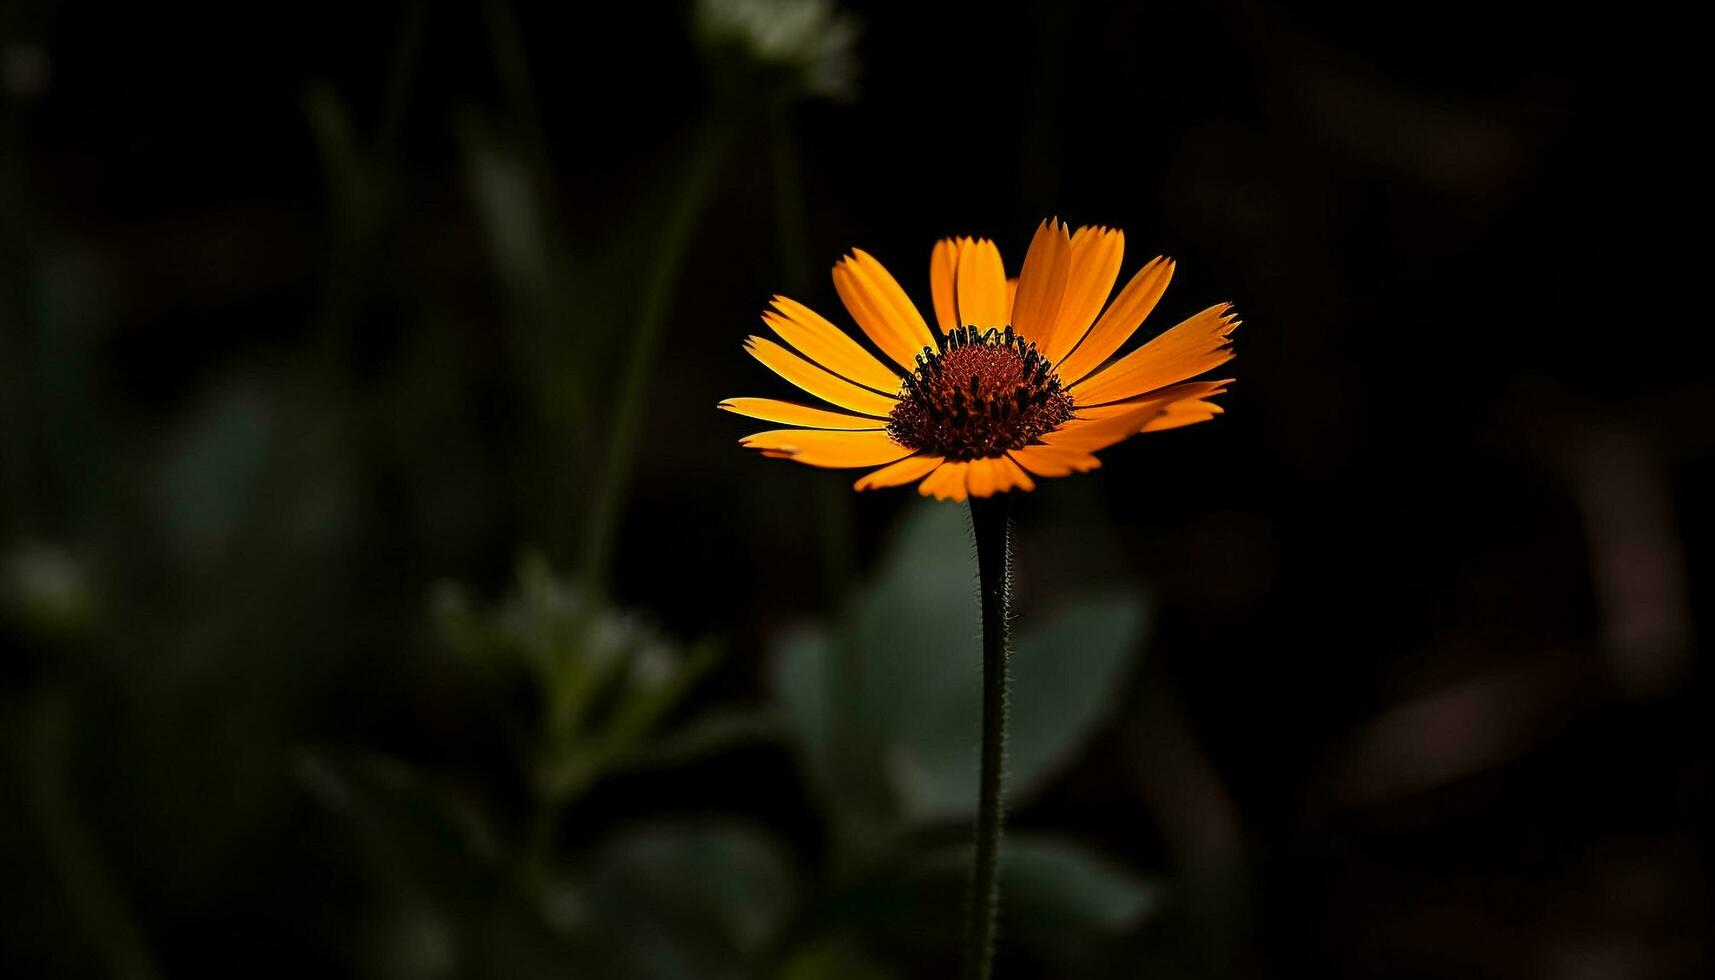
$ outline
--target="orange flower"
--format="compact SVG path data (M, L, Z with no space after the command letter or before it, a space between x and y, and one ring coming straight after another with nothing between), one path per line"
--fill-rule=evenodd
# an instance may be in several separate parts
M1230 381L1189 381L1232 358L1228 337L1239 322L1226 303L1207 308L1123 356L1113 357L1156 305L1171 277L1175 263L1160 256L1144 265L1109 304L1122 261L1123 233L1102 227L1069 228L1051 219L1038 228L1016 282L1007 279L999 250L989 239L945 239L935 244L929 268L936 327L933 331L899 284L875 258L856 248L833 268L834 285L849 313L886 360L882 360L822 316L782 295L761 318L786 345L753 335L745 348L778 375L843 412L766 398L732 398L718 406L742 415L791 426L748 435L740 444L769 455L827 468L878 467L855 482L858 491L920 481L919 493L954 500L1034 487L1033 477L1058 477L1099 467L1095 452L1140 432L1162 430L1208 420L1223 410L1210 400Z

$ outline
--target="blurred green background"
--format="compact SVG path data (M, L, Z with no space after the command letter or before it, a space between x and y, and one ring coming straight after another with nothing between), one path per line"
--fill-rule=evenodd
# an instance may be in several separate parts
M1692 35L1667 20L1464 2L1351 10L1283 2L1041 3L974 7L772 0L623 4L119 5L13 0L0 9L0 975L899 979L953 975L975 779L978 668L974 564L964 510L740 451L747 423L713 409L724 396L788 394L738 346L772 293L789 293L843 322L826 270L850 246L873 251L926 308L929 246L949 233L995 236L1014 268L1041 217L1124 228L1127 269L1169 252L1180 272L1145 335L1222 299L1244 314L1225 417L1109 450L1098 474L1044 483L1022 500L1001 977L1692 978L1709 970L1711 775L1700 630L1710 597L1711 384L1674 331L1694 317L1692 256L1659 233L1699 207L1684 146Z

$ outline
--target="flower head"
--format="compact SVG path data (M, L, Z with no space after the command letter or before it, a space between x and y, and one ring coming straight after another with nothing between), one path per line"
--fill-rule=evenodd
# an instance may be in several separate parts
M1016 281L1007 278L999 249L988 239L945 239L935 245L929 266L936 327L933 331L892 275L873 257L858 249L835 265L833 282L848 311L883 359L804 305L777 295L762 319L785 345L753 335L745 349L782 377L843 412L765 398L733 398L719 403L727 411L790 426L749 435L740 444L771 456L829 468L877 467L854 484L860 491L921 480L919 493L952 500L1034 487L1034 479L1087 471L1101 465L1093 453L1136 434L1206 421L1223 410L1209 399L1224 392L1227 381L1190 381L1233 357L1228 337L1239 322L1224 302L1198 313L1123 356L1114 357L1157 303L1171 278L1175 263L1160 256L1149 262L1108 302L1122 264L1123 233L1102 227L1069 228L1053 219L1039 226Z

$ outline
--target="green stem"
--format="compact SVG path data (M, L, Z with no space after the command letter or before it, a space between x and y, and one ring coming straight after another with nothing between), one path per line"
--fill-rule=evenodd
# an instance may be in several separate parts
M590 509L583 574L586 587L591 594L604 592L619 521L630 478L645 395L664 320L670 306L683 255L697 219L707 199L726 140L730 122L718 115L709 120L687 160L687 172L677 186L678 194L664 227L653 266L645 282L630 354L620 386L606 460Z
M804 202L804 182L788 104L776 107L770 125L773 154L777 238L787 293L797 300L809 301L812 285L809 261L810 248ZM822 554L829 604L840 604L853 564L851 492L845 482L815 481L816 508L822 527Z
M49 688L35 697L32 736L24 741L32 762L31 800L39 818L47 858L59 872L69 905L110 975L119 980L156 980L160 975L149 945L76 802L70 771L73 739L79 719L71 694Z
M802 173L788 109L783 107L777 109L770 123L775 181L777 233L786 284L796 298L807 302L812 280L808 254L809 248Z
M538 892L546 882L551 857L555 848L557 827L563 812L563 799L558 793L538 788L526 835L520 868L524 885L531 892Z
M491 53L517 134L523 140L535 191L541 198L541 214L557 214L560 203L558 186L543 131L542 120L531 79L531 70L524 40L524 32L513 4L502 0L489 0L484 9Z
M1000 882L1000 853L1004 813L1003 790L1007 706L1011 552L1010 523L1005 494L971 499L970 506L978 559L983 639L983 695L981 761L975 855L966 922L965 980L988 980L992 972Z

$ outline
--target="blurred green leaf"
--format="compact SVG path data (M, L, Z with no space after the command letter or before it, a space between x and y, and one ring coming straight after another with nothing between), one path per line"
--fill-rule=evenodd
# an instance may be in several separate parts
M845 684L840 671L852 671L858 659L842 649L825 629L805 628L789 631L777 640L774 661L774 686L785 707L807 780L823 801L825 812L837 831L848 838L855 833L872 833L876 827L890 823L895 809L869 736L871 722L856 686Z
M517 301L530 305L529 314L544 313L532 304L551 302L554 278L552 258L556 247L543 220L545 213L544 201L534 184L530 166L519 147L502 139L485 119L471 112L461 119L460 135L466 154L471 192L480 217L496 272Z
M1003 855L1003 894L1007 895L1008 917L1015 927L1033 931L1080 930L1116 932L1132 927L1158 907L1163 897L1159 886L1142 879L1093 852L1067 840L1015 833L1006 839Z
M1070 840L1025 832L1008 834L1002 848L1002 934L1008 947L1029 952L1059 965L1107 962L1139 926L1164 906L1163 887ZM898 852L855 881L830 903L837 921L860 930L878 948L916 958L947 954L947 935L958 935L965 905L972 854L969 844ZM1063 975L1086 976L1081 970L1069 969Z
M1002 889L1007 930L1043 937L1058 933L1116 932L1133 927L1158 908L1163 898L1160 886L1142 878L1083 846L1064 838L1026 832L1008 833L1002 847ZM909 863L904 874L942 882L942 888L962 887L970 872L971 850L968 845L939 848Z
M975 564L964 510L928 504L911 511L873 581L858 595L851 642L841 642L826 628L799 629L785 635L776 648L776 688L785 703L814 782L826 793L836 813L900 817L914 823L961 819L973 812L976 791L981 673ZM1135 594L1083 596L1041 618L1015 626L1008 768L1011 797L1017 802L1037 790L1066 763L1110 706L1131 653L1139 645L1146 621L1143 601Z
M495 862L500 850L492 816L474 799L446 778L419 770L403 760L377 754L341 753L307 746L299 751L294 760L294 775L300 787L330 813L354 824L386 848L409 846L414 835L436 842L432 850L483 864ZM397 866L400 870L420 868L420 862L406 861Z
M730 750L761 743L773 743L782 740L787 730L784 718L778 711L768 707L747 705L739 707L709 709L671 730L658 735L634 749L619 764L623 769L638 770L675 767Z
M376 177L374 162L362 145L346 99L330 84L318 82L307 86L301 97L301 102L318 155L328 193L331 227L343 261L356 261L372 241L386 210L384 190Z
M535 788L557 807L570 802L609 770L630 763L633 752L648 752L656 730L721 656L719 648L706 640L684 648L664 635L645 616L610 606L563 580L540 556L528 556L520 563L517 591L489 609L480 608L459 584L442 581L431 591L430 610L447 646L486 669L512 670L529 678L542 703Z
M362 860L364 895L361 918L351 923L353 952L366 967L359 975L404 978L459 976L554 977L564 975L568 958L580 952L551 931L552 918L542 904L516 886L491 817L475 798L447 778L383 756L306 747L295 758L294 771L299 787L352 837L353 855Z
M75 556L60 547L43 544L25 544L0 553L0 643L6 638L8 630L15 627L26 639L47 643L69 640L78 636L93 622L98 613L99 603L85 567Z
M212 394L207 405L188 422L163 462L157 489L158 508L188 557L201 560L219 556L232 542L256 503L271 440L276 435L277 409L268 390L244 381L236 381Z
M870 961L859 951L848 944L836 941L824 941L796 951L777 974L778 980L888 980L892 975Z
M584 881L589 895L601 897L583 910L583 931L604 945L609 974L648 980L712 980L745 975L755 955L772 941L792 908L796 886L789 857L769 838L756 830L730 823L652 825L607 842L593 857Z
M1014 641L1008 763L1009 791L1016 800L1031 795L1068 763L1119 696L1125 672L1142 644L1148 622L1145 600L1136 592L1079 596L1035 623L1023 622Z

